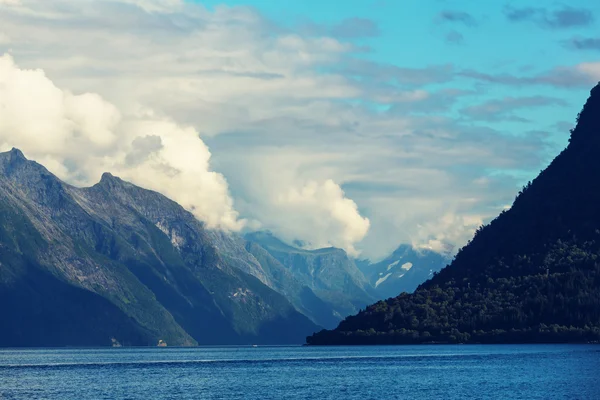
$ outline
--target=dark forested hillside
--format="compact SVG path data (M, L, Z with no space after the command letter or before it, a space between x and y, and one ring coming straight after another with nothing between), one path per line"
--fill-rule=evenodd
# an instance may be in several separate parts
M405 294L374 304L355 316L347 318L334 331L323 331L307 338L309 344L410 343L449 342L579 342L600 340L600 165L600 85L592 90L591 95L578 117L567 148L532 182L519 193L511 209L502 213L488 225L478 230L473 238L457 255L452 264L418 288L414 294Z

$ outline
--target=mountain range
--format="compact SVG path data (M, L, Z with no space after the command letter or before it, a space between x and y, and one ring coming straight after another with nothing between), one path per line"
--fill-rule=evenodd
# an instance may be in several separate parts
M600 206L600 84L593 89L577 120L577 125L571 132L569 144L533 182L528 183L517 196L511 208L504 211L489 224L479 229L472 240L458 252L451 264L422 285L412 294L405 294L371 305L356 315L347 318L333 331L324 330L307 338L308 344L455 343L557 342L600 342Z
M411 293L422 283L431 278L433 274L438 272L451 261L450 253L439 253L429 249L419 249L407 244L403 244L397 248L394 252L383 260L377 263L363 262L357 263L359 267L375 290L378 298L382 299L394 297L403 292Z
M331 247L314 250L307 250L294 247L286 244L268 232L256 232L245 235L246 240L253 244L257 244L264 249L281 265L288 270L304 285L333 307L334 316L340 320L345 316L355 313L378 297L376 293L370 286L363 274L357 267L352 259L341 249ZM249 250L253 251L253 246L249 246Z
M206 229L192 214L160 194L139 188L109 174L104 174L98 184L82 189L65 184L39 164L27 160L18 149L0 155L0 301L12 307L0 316L3 328L0 332L0 342L4 345L101 345L113 342L135 345L155 344L159 339L174 345L237 343L296 343L301 333L309 333L318 326L297 310L285 297L242 269L233 254L244 246ZM224 244L226 251L219 251L219 246Z
M160 340L172 345L268 343L272 344L301 343L307 335L324 328L333 328L346 316L357 312L382 296L343 250L335 248L307 250L286 244L268 232L253 232L244 236L207 228L189 212L159 193L141 188L105 172L95 186L80 189L63 182L38 163L27 159L19 149L0 154L0 301L8 307L1 315L0 346L126 345L155 345Z

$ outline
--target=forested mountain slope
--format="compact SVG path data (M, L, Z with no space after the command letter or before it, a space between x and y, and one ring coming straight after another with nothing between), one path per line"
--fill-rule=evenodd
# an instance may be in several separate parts
M344 321L334 331L323 331L307 338L309 344L415 343L436 342L577 342L600 341L600 85L592 90L591 95L577 119L577 127L572 131L569 144L538 177L520 192L511 208L477 231L472 241L459 251L451 265L420 286L414 294L405 294L373 305Z

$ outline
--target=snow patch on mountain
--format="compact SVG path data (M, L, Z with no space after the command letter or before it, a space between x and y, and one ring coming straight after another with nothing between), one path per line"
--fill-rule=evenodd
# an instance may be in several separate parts
M389 271L401 261L399 260L396 261L392 263L387 266L387 271Z
M383 277L378 279L375 284L375 287L377 287L382 283L386 281L388 277L389 277L393 274L392 273L388 273Z

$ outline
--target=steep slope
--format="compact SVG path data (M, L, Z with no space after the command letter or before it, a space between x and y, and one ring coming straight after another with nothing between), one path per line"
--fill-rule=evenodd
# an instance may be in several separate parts
M377 263L373 264L363 264L359 267L374 288L379 299L385 299L390 297L394 297L403 292L411 293L421 284L432 277L434 273L438 272L450 262L450 257L427 249L416 249L409 245L401 245L389 256Z
M410 295L406 294L371 306L356 316L345 319L335 331L323 331L306 339L310 344L371 343L469 342L537 342L600 341L600 181L600 85L595 88L579 116L568 146L540 175L519 194L510 210L504 212L488 225L478 230L473 240L458 253L453 263Z
M1 246L0 295L5 304L13 305L8 312L0 315L2 326L9 328L0 330L1 345L61 345L72 344L87 345L108 344L113 336L125 344L152 344L155 338L161 337L174 343L191 344L196 343L174 320L167 310L154 300L151 292L137 281L127 269L92 251L84 243L74 240L60 229L60 225L81 226L81 230L98 228L96 221L90 220L67 194L61 182L36 163L27 161L19 150L14 149L10 152L0 154L0 205L3 209ZM127 310L112 301L111 297L129 302ZM133 328L122 330L119 321L127 321ZM87 310L99 312L88 316Z
M287 245L268 232L255 232L244 236L249 242L258 244L268 252L271 256L288 269L299 282L307 286L321 299L332 306L338 318L354 313L376 298L364 276L354 263L342 249L332 248L327 248L315 250L306 250Z
M0 346L22 346L26 345L47 346L84 345L108 344L113 337L118 337L126 344L151 344L153 337L152 332L148 332L139 324L134 322L121 310L105 298L95 293L67 283L60 277L58 272L40 264L36 259L40 252L52 251L51 244L45 240L22 212L10 204L3 195L0 205L0 301L4 306L0 319L2 326L0 333ZM193 340L175 327L170 338L176 337L183 342ZM157 319L163 317L161 308L157 305ZM6 187L2 181L0 192L5 192Z
M26 160L19 150L0 154L0 204L10 217L4 219L0 248L4 250L0 275L0 298L15 306L15 313L1 314L0 321L7 328L0 335L0 345L54 345L73 344L108 345L113 338L124 344L155 344L159 338L170 344L297 343L302 332L314 330L316 326L296 310L284 297L221 258L209 232L187 211L158 193L142 189L106 173L94 187L81 189L64 184L39 164ZM22 300L22 293L33 293L45 307L41 310ZM19 332L37 330L37 335L22 336ZM56 321L68 321L68 328Z
M342 318L332 305L318 297L310 287L294 276L294 274L258 244L251 242L246 242L245 246L248 252L252 254L259 262L269 281L274 289L286 297L297 309L316 323L321 326L329 329L335 327L340 322Z

